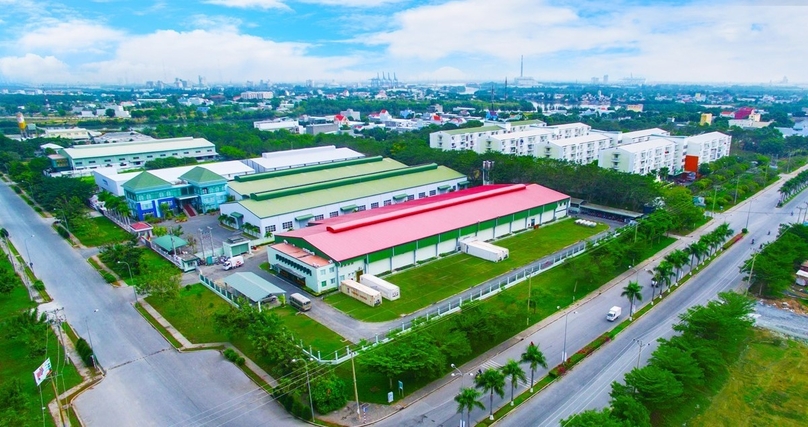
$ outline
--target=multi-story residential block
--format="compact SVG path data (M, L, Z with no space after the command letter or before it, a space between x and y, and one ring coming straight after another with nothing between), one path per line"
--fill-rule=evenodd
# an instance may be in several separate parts
M630 144L625 144L602 150L599 155L598 165L602 167L624 172L643 175L659 171L663 168L667 168L670 174L680 170L683 159L676 156L676 141L666 138L656 138L647 141Z
M722 157L729 155L731 144L731 136L723 134L719 132L712 132L694 136L688 137L684 162L684 170L697 173L699 165L717 160Z
M540 128L546 126L544 122L537 120L527 120L523 121L518 121L502 123L488 123L481 127L446 130L435 132L430 135L430 147L446 151L453 150L472 150L476 152L481 153L488 151L488 146L484 144L489 136L503 135L508 133L521 132L531 129Z

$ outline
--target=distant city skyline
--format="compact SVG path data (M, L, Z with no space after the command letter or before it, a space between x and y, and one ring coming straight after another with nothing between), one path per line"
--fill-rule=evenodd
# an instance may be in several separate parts
M160 80L170 84L176 77L194 82L202 75L208 83L257 81L286 82L368 82L379 73L395 73L400 82L441 82L502 81L520 76L520 56L524 54L524 76L541 81L589 81L609 74L611 83L632 75L653 82L769 83L775 82L807 83L808 57L799 54L808 35L808 7L797 0L758 1L650 0L581 1L549 0L466 0L413 2L401 0L203 0L199 1L129 0L58 1L0 0L0 83L43 84L138 84Z

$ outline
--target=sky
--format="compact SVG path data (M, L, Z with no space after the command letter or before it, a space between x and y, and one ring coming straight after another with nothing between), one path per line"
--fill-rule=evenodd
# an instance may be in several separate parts
M364 82L380 73L395 73L401 82L509 81L520 74L520 56L524 56L524 74L542 81L583 81L608 74L612 82L631 75L657 82L767 83L788 78L790 82L808 82L808 1L797 0L419 0L0 0L0 83L57 84L142 84L149 80L173 82L176 77L194 82L202 75L209 83L242 83L247 81L345 83Z

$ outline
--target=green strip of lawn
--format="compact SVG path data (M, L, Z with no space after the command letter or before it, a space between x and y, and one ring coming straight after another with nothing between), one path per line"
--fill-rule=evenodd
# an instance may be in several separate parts
M177 300L165 300L152 296L146 298L147 302L159 312L179 331L189 340L194 343L229 342L228 336L214 330L213 319L215 314L228 310L231 305L206 287L200 284L183 287ZM293 333L298 344L302 339L305 349L311 347L315 352L320 351L324 357L337 350L342 350L349 342L339 335L316 321L292 308L287 306L270 309L284 319L284 323ZM233 343L249 355L248 349L239 347L239 343Z
M496 245L510 249L509 259L496 263L460 253L451 255L438 260L385 277L389 281L401 288L401 299L394 301L384 300L380 307L372 307L341 293L331 295L324 300L329 304L351 316L363 321L374 322L388 321L418 310L457 294L478 284L539 259L607 229L607 225L599 224L595 228L584 227L576 224L570 219L535 230L529 230L495 242Z
M92 217L86 223L80 227L71 227L70 231L84 246L93 247L123 242L131 239L131 234L127 232L110 220L105 217Z
M47 327L47 349L44 354L32 356L24 342L5 338L0 341L0 390L5 390L12 380L19 380L25 405L17 411L19 419L12 419L11 413L3 413L3 420L10 425L39 425L43 424L39 390L34 382L32 373L48 358L50 357L54 374L58 374L57 386L60 393L64 391L63 387L69 389L81 383L81 378L77 370L69 361L64 365L64 353L53 330ZM21 313L34 307L34 303L30 301L28 293L19 281L9 294L0 294L0 323L4 323ZM45 403L54 399L52 376L40 385ZM13 271L11 265L3 255L0 259L0 269ZM46 411L44 423L48 426L55 426L50 414Z

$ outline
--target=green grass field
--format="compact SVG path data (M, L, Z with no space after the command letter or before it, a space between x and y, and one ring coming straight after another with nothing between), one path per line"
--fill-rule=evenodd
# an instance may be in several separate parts
M70 231L84 246L93 247L122 242L126 241L131 238L131 234L127 232L105 217L93 217L88 220L86 224L79 227L71 227Z
M524 316L508 330L498 336L474 337L471 343L472 353L464 357L451 361L459 366L471 360L500 343L512 337L528 327L537 323L557 311L557 307L566 307L573 303L573 297L580 299L599 288L625 271L631 260L621 264L598 268L597 274L589 274L592 265L596 265L601 257L596 248L595 252L588 252L570 259L563 264L539 275L529 281L522 282L493 297L483 300L480 304L489 307L492 311L523 312ZM386 404L386 396L388 389L388 381L385 376L368 370L361 364L362 355L358 355L356 364L358 389L361 401ZM662 238L657 242L653 243L640 256L637 262L649 258L675 241L673 238ZM405 396L434 381L427 378L416 379L410 378L401 378L405 383ZM346 362L338 366L336 371L339 377L351 384L352 379L350 363ZM526 303L529 293L534 298L538 297L536 305L529 312Z
M19 412L20 420L3 419L9 425L43 425L42 412L40 408L40 396L39 391L34 382L32 373L46 358L50 358L54 372L59 374L57 384L60 393L80 383L81 378L74 366L70 363L64 364L63 352L52 329L48 328L47 349L45 355L30 357L25 345L18 341L7 339L0 340L0 394L5 395L6 389L12 380L19 380L22 387L23 407ZM10 294L0 294L0 324L3 324L16 315L35 306L30 300L27 291L19 282ZM44 401L49 402L55 398L51 378L41 384ZM4 255L0 259L0 268L11 271L12 268ZM48 427L55 425L49 413L46 413L45 423Z
M570 219L540 229L527 231L495 242L495 244L509 249L510 253L509 259L495 263L461 253L451 255L444 258L385 277L385 279L401 288L401 299L394 301L384 300L380 307L371 307L346 295L339 293L326 297L325 301L342 311L360 320L371 322L387 321L418 310L459 293L487 280L522 266L607 229L607 225L599 224L595 229L577 225Z
M808 365L808 345L792 340L788 340L766 331L757 330L754 338L741 358L729 368L729 379L698 416L687 422L688 426L725 426L729 427L760 426L796 427L808 425L808 374L805 369ZM672 420L664 425L683 425L684 420Z
M145 299L159 312L179 331L193 343L228 342L228 337L214 330L213 319L214 314L227 310L231 305L201 284L196 284L182 289L178 300L168 301L151 296ZM271 309L282 318L286 326L291 330L297 341L303 340L303 345L307 348L311 347L315 351L321 351L323 356L338 350L344 349L349 342L339 335L316 321L288 306ZM248 349L240 347L238 343L234 343L245 353L249 353Z

